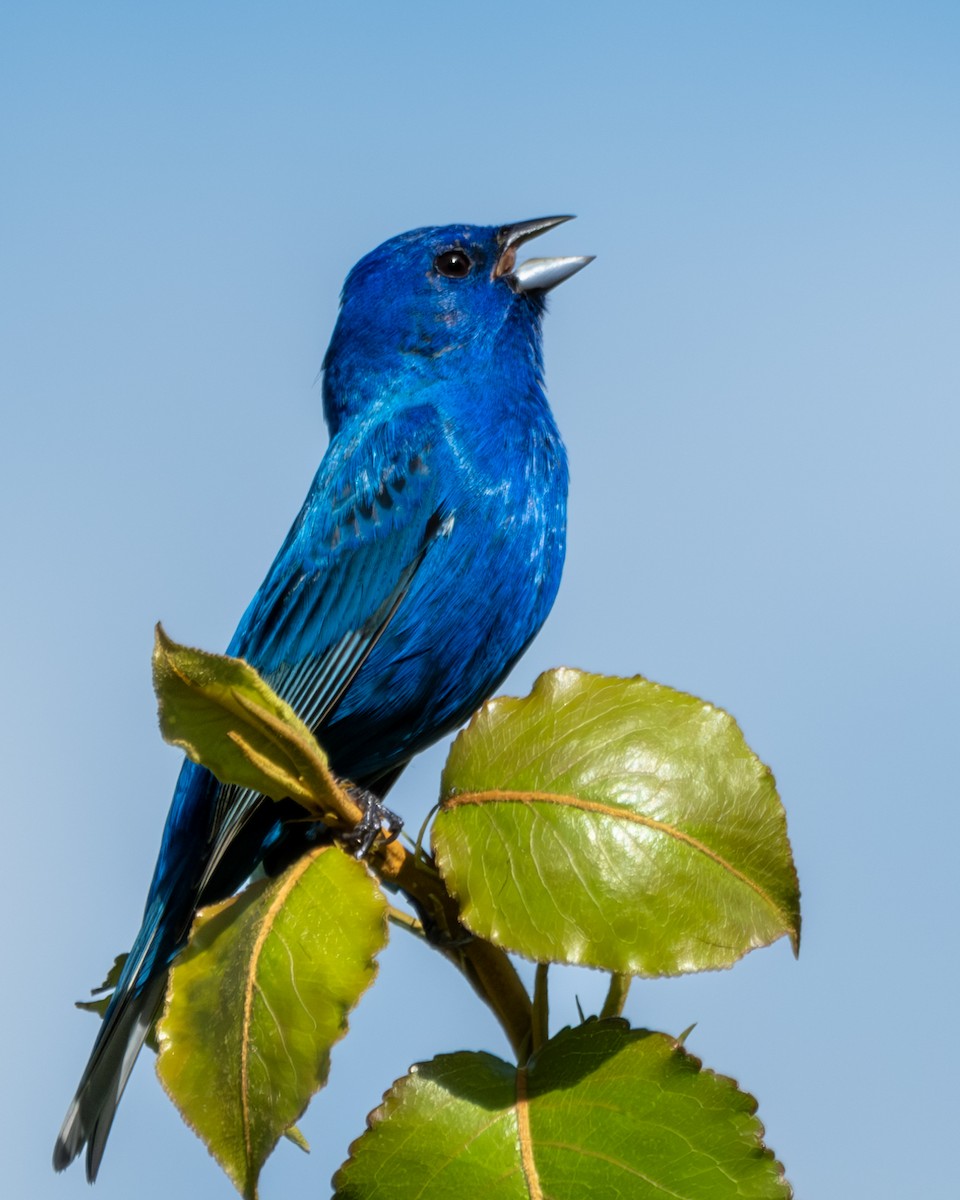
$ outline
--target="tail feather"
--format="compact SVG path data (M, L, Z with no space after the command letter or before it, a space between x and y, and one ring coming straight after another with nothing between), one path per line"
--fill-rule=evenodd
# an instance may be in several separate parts
M86 1175L91 1183L97 1174L117 1108L135 1062L163 1000L170 962L186 940L198 905L219 900L237 891L270 844L280 808L267 800L249 810L249 819L236 834L226 855L209 878L203 873L214 837L208 826L216 811L217 780L188 760L184 765L167 825L141 928L126 959L75 1096L67 1112L53 1152L53 1167L61 1172L86 1149ZM278 856L295 853L301 842L291 838L291 848ZM189 849L192 842L206 847L205 854ZM289 801L290 809L303 812Z
M102 1026L89 1061L63 1123L53 1154L53 1167L60 1172L75 1159L86 1144L86 1176L91 1183L95 1180L118 1104L140 1050L147 1036L163 997L167 972L161 972L138 991L127 991L109 1013Z

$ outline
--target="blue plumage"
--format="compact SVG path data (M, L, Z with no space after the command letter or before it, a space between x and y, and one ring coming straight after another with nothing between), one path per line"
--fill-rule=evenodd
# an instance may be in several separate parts
M337 773L382 796L411 756L462 722L498 685L546 618L557 592L564 554L567 471L565 452L542 389L540 326L545 291L589 262L586 258L515 260L518 245L567 218L548 218L504 227L448 226L416 230L386 242L355 265L344 286L339 316L324 363L323 404L331 441L301 510L228 649L249 661L317 733ZM197 907L232 894L278 842L278 820L300 811L220 784L204 769L186 761L176 786L141 927L57 1143L53 1164L61 1170L87 1145L87 1178L94 1179L121 1092L162 997L169 960L184 943Z

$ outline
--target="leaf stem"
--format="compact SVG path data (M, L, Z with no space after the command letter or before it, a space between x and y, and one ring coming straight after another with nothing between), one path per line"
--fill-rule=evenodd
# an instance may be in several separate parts
M416 936L425 938L422 922L415 917L388 903L387 915L390 922L404 928Z
M600 1013L600 1018L616 1017L621 1016L632 979L630 975L612 973L610 983L606 997Z
M535 1054L549 1038L548 963L538 963L536 967L532 1013L532 1022L531 1053Z

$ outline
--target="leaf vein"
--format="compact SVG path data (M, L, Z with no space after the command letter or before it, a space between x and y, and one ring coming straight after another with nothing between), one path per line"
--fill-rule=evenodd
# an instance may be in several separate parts
M248 1171L254 1172L249 1089L251 1029L253 1018L254 995L257 990L257 973L263 948L275 922L288 896L307 870L326 847L321 847L316 852L306 855L292 870L284 885L280 888L263 917L251 954L245 987L241 1031L240 1103L245 1153Z
M577 796L535 791L511 791L491 789L483 792L458 794L446 800L443 806L447 811L457 807L504 803L516 803L520 804L545 803L594 813L614 819L638 824L675 839L708 858L752 891L775 912L787 929L793 929L792 921L767 891L727 859L705 843L675 826L626 808L590 800Z

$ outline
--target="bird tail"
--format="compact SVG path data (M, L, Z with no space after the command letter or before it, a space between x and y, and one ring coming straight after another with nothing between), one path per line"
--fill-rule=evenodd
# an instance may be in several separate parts
M95 1180L118 1104L140 1050L149 1032L164 994L167 972L161 972L138 990L128 987L108 1011L74 1098L69 1107L54 1149L53 1166L59 1172L75 1159L86 1144L86 1173L89 1183Z
M88 1181L93 1182L96 1177L116 1110L138 1055L148 1035L164 996L168 972L168 933L161 918L164 908L156 897L148 907L143 924L125 962L73 1100L68 1109L54 1149L53 1166L58 1171L64 1170L87 1146L86 1171Z
M230 896L250 873L251 866L263 857L265 843L278 819L279 807L268 801L246 808L247 820L236 830L227 857L216 855L213 870L206 867L215 854L208 825L216 814L217 780L187 760L178 784L141 927L125 962L87 1064L60 1131L53 1154L53 1167L60 1172L76 1159L86 1145L86 1175L91 1183L96 1177L117 1108L138 1055L162 1004L171 960L186 941L197 906ZM185 841L209 845L206 859L179 853Z

